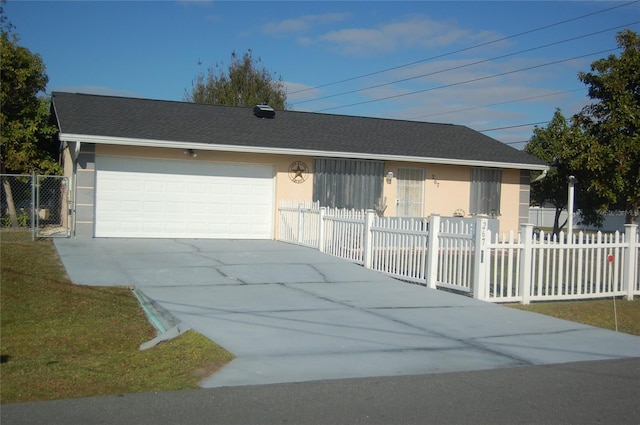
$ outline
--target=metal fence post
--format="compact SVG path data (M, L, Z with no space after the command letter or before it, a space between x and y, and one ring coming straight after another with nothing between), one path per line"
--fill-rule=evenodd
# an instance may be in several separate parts
M438 235L440 227L440 215L436 214L432 214L429 218L428 237L427 263L426 266L426 284L428 288L436 289L437 276L438 270L439 239Z
M371 230L375 214L375 210L369 209L365 211L365 218L364 241L364 247L363 245L364 253L364 267L368 269L372 269L372 255L373 251L372 246L372 234Z
M637 234L638 226L637 224L625 224L625 235L626 249L624 263L623 288L626 300L632 301L634 298L634 291L638 277L637 274L638 267L637 263L638 259L638 238Z
M476 218L475 222L474 237L475 253L473 265L473 297L482 300L487 300L487 269L486 265L489 261L489 253L487 249L489 226L489 219L484 215Z
M36 177L35 172L32 172L31 179L31 238L34 242L36 233L36 229L39 225L37 221L38 216L37 215L37 210L39 207L37 198L38 192L36 189Z
M519 280L519 287L521 298L521 302L524 306L530 304L530 300L532 289L532 267L533 245L533 224L529 223L521 224L521 239L523 243L523 248L519 266L520 271Z
M321 252L325 252L325 226L324 219L326 212L326 207L320 207L319 211L318 224L318 250Z

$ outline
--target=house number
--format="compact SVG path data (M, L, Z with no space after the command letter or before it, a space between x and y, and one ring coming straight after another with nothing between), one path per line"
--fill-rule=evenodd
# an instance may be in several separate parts
M304 162L300 161L295 161L290 164L289 169L289 176L291 180L295 183L302 183L307 180L308 174L308 167Z

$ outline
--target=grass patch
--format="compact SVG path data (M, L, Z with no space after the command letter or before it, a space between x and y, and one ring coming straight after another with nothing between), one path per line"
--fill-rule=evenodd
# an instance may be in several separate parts
M1 376L0 399L1 403L71 398L99 395L196 388L199 381L230 361L234 356L197 333L190 331L173 340L144 351L137 350L140 344L153 338L156 334L130 290L120 287L87 287L74 285L69 280L50 240L32 242L27 232L20 238L13 233L8 241L4 239L0 245L0 324Z
M527 305L515 304L508 304L505 306L542 314L606 329L615 330L614 302L612 298L591 300L538 302ZM618 324L618 331L640 336L640 300L637 296L632 302L618 297L615 302Z

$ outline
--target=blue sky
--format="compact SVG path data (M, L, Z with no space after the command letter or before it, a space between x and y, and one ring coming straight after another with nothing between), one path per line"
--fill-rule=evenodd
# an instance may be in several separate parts
M68 91L182 101L196 74L218 63L227 68L232 50L241 54L250 49L261 64L285 81L291 110L448 123L466 125L519 149L532 136L533 124L550 120L557 107L568 117L588 103L586 87L577 78L578 71L588 71L592 61L616 53L615 34L627 27L640 33L640 2L582 1L446 1L333 1L30 1L8 0L4 9L23 45L43 57L49 78L48 91Z

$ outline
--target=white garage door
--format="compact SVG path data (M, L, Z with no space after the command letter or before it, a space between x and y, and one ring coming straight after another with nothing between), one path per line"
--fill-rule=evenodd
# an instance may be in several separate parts
M274 171L272 166L231 164L194 161L151 160L98 156L96 160L96 200L95 237L209 238L260 239L271 239L273 234L274 194Z

